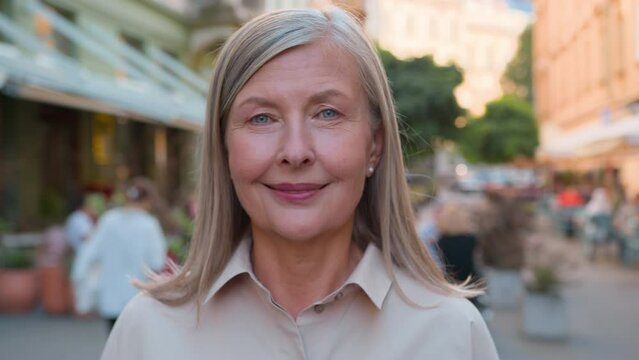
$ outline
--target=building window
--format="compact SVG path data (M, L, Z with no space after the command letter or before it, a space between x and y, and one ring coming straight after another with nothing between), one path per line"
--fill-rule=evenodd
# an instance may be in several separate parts
M430 20L430 37L433 42L437 42L439 39L439 26L438 21L435 16L432 16Z
M457 42L458 38L458 30L457 25L458 27L457 21L455 18L451 18L450 21L450 41L453 42Z
M485 48L486 53L485 60L485 68L488 70L494 70L496 67L496 50L494 44L491 44Z
M407 23L406 21L407 27L407 31L406 36L410 39L414 38L416 34L416 29L414 16L413 18L412 16L407 18Z

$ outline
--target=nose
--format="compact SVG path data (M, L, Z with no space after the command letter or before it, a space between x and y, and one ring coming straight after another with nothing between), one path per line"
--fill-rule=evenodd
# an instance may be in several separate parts
M299 167L312 165L315 160L315 155L312 138L311 131L305 124L303 120L301 121L293 121L288 123L281 141L282 141L278 158L279 164L295 167Z

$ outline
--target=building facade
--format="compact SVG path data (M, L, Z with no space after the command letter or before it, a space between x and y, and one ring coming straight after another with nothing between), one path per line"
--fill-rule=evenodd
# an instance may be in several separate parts
M461 106L468 109L474 115L482 115L486 103L502 95L500 80L507 65L517 50L519 36L529 22L529 16L524 12L511 9L504 0L377 0L368 2L366 9L368 31L381 47L388 50L400 58L408 58L432 55L437 64L444 65L454 63L464 72L464 81L456 90L456 97Z
M332 5L339 6L348 10L359 18L363 20L365 16L365 0L265 0L263 6L263 12L267 12L275 10L294 8L321 8Z
M64 219L78 193L100 191L108 195L117 190L130 177L145 176L157 183L160 193L171 203L178 203L193 189L195 181L195 158L198 133L204 122L207 86L206 73L198 73L198 64L212 69L212 61L201 61L201 54L210 54L238 22L230 6L218 7L204 2L198 14L179 14L155 2L143 0L121 0L116 6L100 0L0 0L0 169L0 218L15 224L16 231L35 230ZM208 20L200 18L217 10L224 21L209 16Z
M596 0L562 1L536 0L536 19L533 31L533 46L535 97L541 144L538 154L538 158L559 170L569 170L581 172L618 174L618 179L630 196L639 194L639 87L639 0Z

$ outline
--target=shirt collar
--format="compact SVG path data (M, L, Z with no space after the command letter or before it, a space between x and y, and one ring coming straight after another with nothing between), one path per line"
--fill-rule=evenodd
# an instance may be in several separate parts
M227 283L232 279L239 275L246 273L254 277L253 275L252 266L250 258L250 251L252 242L249 237L244 237L239 244L222 272L213 283L204 301L205 304Z
M353 284L358 286L362 289L377 308L381 310L385 299L390 290L392 282L391 278L386 269L382 253L376 245L369 243L360 261L353 272L346 281L345 285Z
M377 308L381 310L385 299L390 290L392 281L386 269L382 253L375 245L369 244L358 264L347 280L342 288L350 284L357 285L362 289ZM255 282L257 280L253 273L250 257L251 244L252 244L250 237L245 237L239 244L223 271L213 283L204 301L206 303L211 300L220 289L232 279L241 274L248 274Z

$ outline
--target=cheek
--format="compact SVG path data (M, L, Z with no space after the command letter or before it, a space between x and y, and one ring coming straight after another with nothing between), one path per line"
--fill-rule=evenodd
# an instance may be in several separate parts
M255 139L249 139L245 136L237 135L231 135L228 139L229 170L234 183L238 183L251 182L260 176L266 169L270 165L271 157L267 144Z
M354 182L364 181L366 173L368 159L366 150L368 145L364 139L356 140L351 137L343 139L338 136L335 136L322 139L325 143L316 148L322 149L320 157L325 161L322 161L327 171L335 178L347 181L356 181ZM318 140L318 145L322 142Z
M335 156L327 167L332 176L341 180L356 183L364 181L365 175L365 159L361 156L357 156L353 154L340 154L341 156Z

